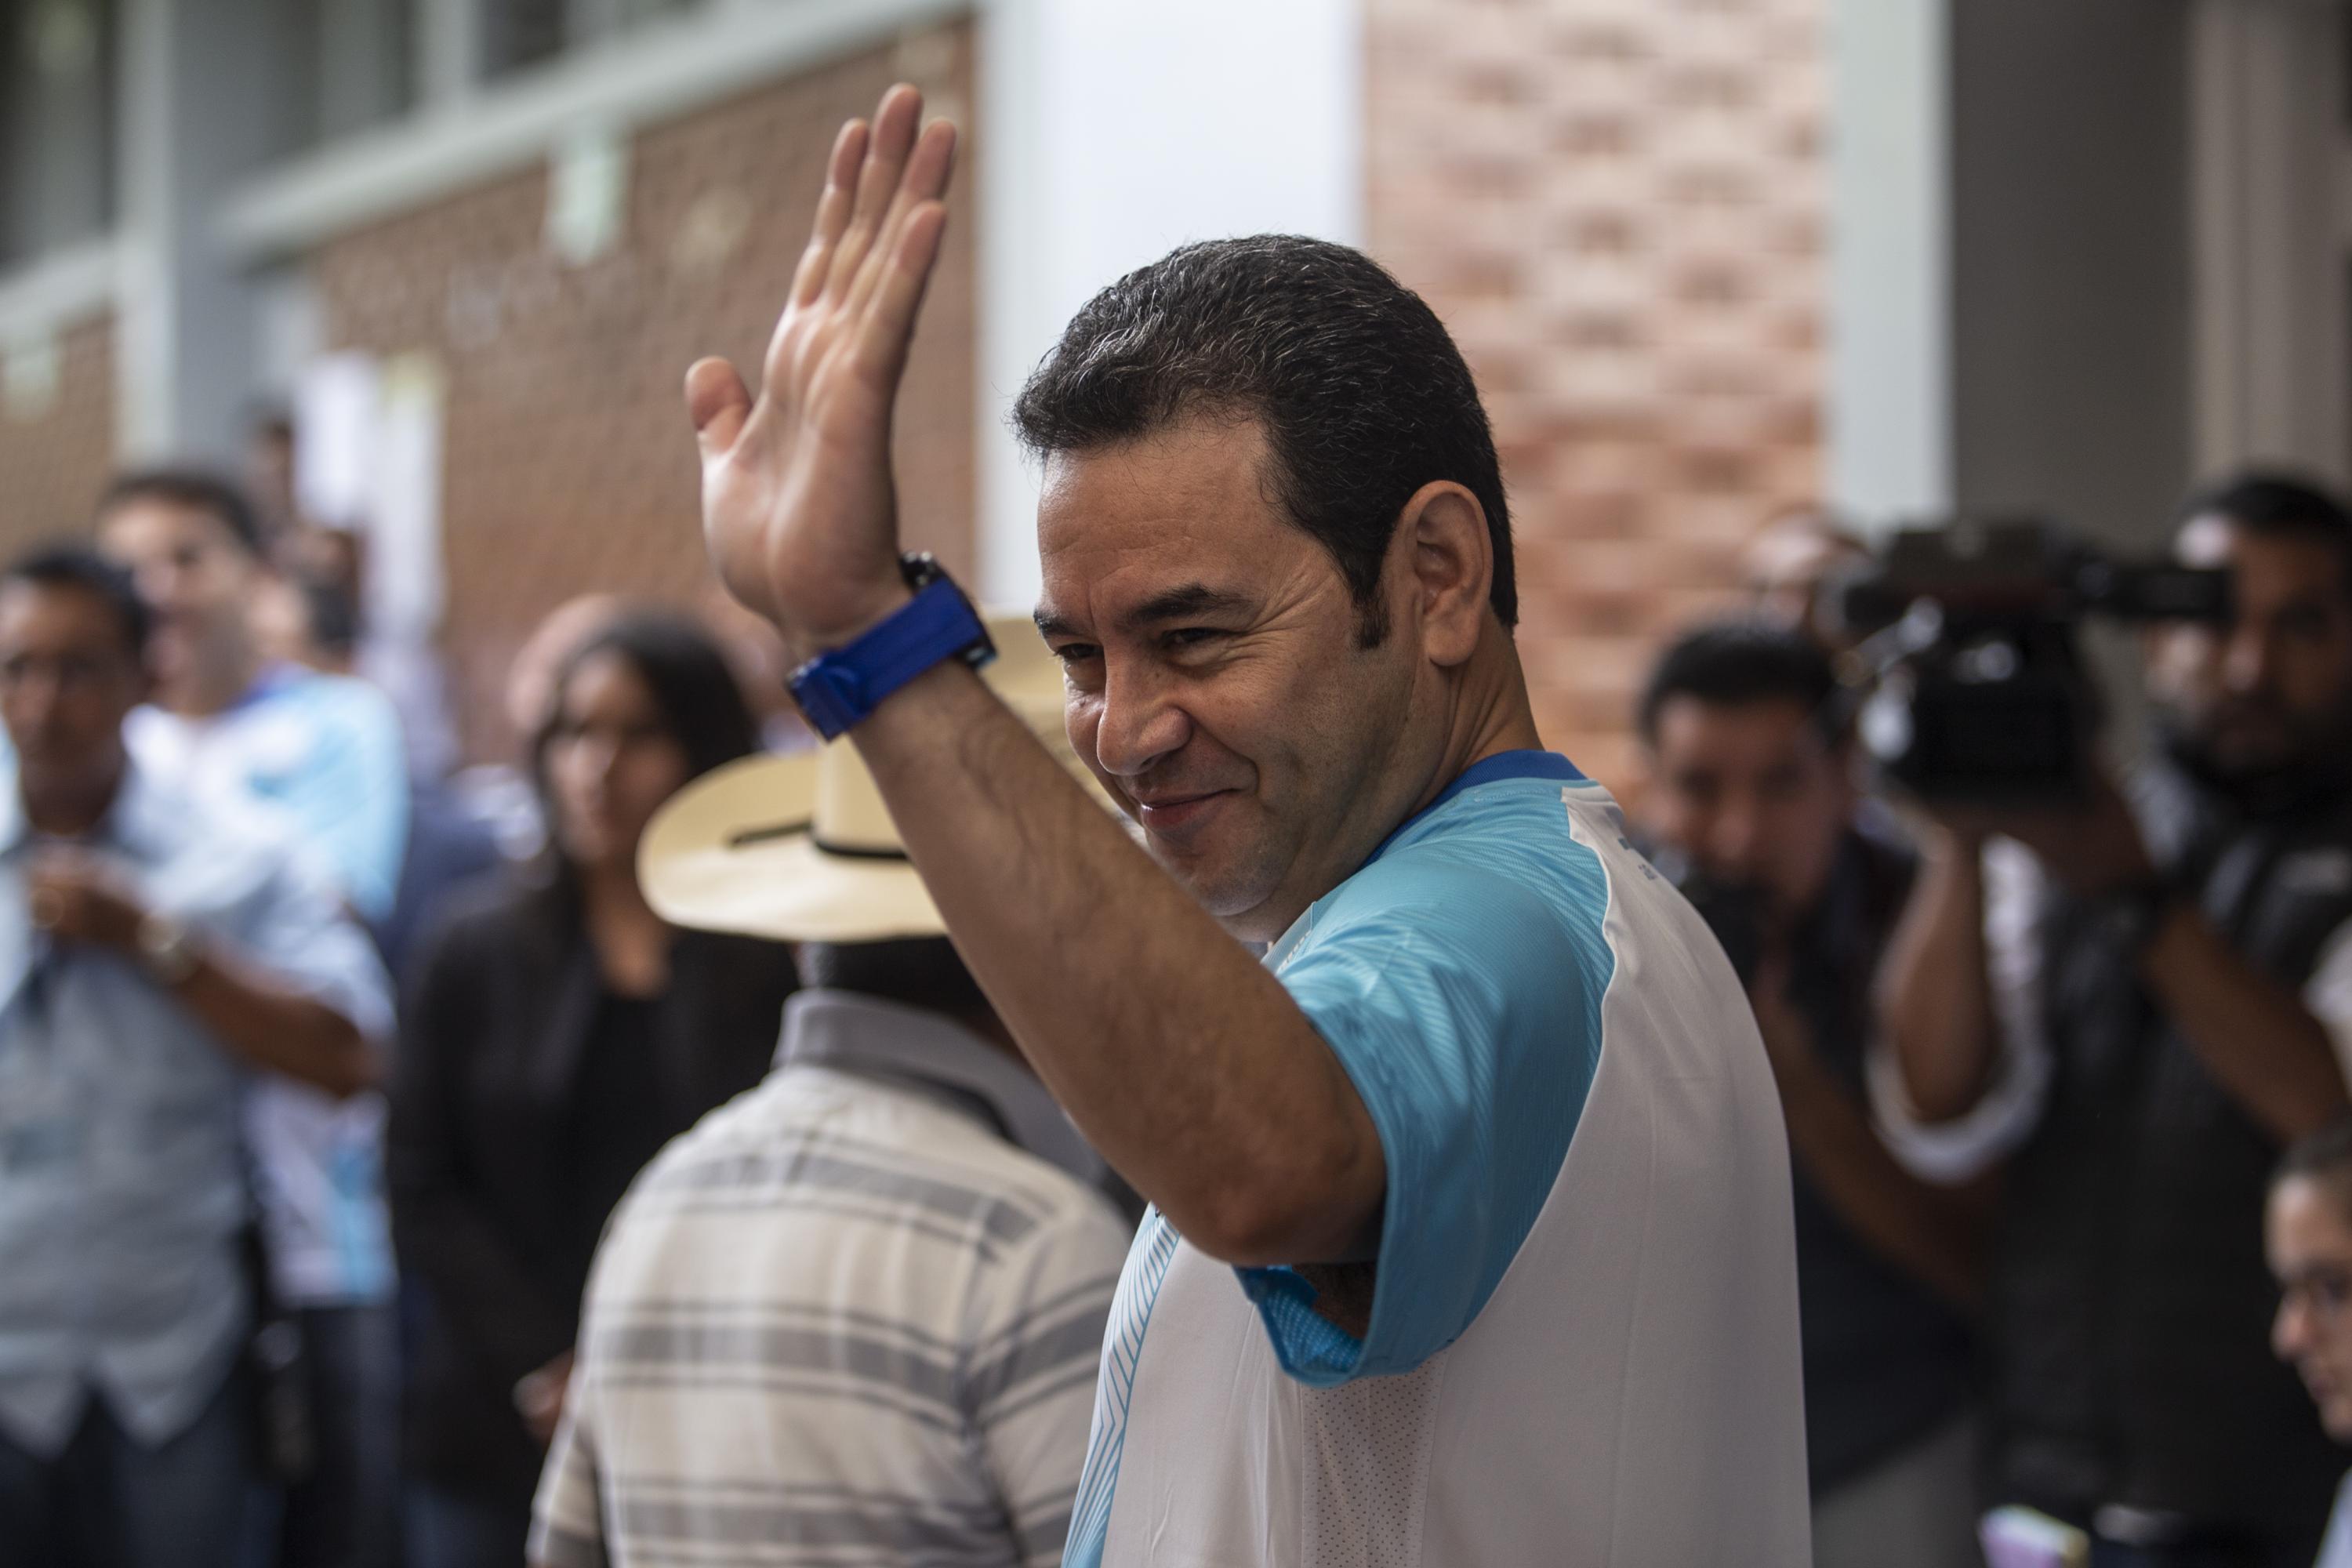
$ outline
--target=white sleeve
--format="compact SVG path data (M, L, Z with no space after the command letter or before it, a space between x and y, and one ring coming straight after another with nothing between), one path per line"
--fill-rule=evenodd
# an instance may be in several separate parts
M2331 1042L2341 1072L2348 1087L2352 1085L2352 920L2336 927L2323 945L2315 968L2303 993L2304 1004L2324 1027Z
M1967 1113L1947 1121L1925 1122L1911 1105L1891 1047L1880 1040L1867 1055L1867 1078L1871 1103L1882 1139L1902 1165L1923 1180L1941 1184L1959 1184L1984 1173L2023 1142L2039 1121L2047 1095L2052 1063L2042 1016L2042 952L2034 924L2042 901L2043 874L2029 851L2011 839L1988 841L1983 858L1987 968L1999 1052L1988 1090Z

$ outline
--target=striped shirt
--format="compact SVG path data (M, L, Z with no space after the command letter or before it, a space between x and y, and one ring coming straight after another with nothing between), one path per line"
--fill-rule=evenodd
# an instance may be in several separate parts
M1101 1169L1040 1086L1009 1057L943 1017L838 992L805 991L789 1003L777 1071L667 1147L642 1174L612 1218L591 1275L569 1404L539 1489L531 1559L559 1568L658 1563L1045 1565L1059 1559L1086 1447L1097 1356L1129 1237L1112 1207L1079 1176Z

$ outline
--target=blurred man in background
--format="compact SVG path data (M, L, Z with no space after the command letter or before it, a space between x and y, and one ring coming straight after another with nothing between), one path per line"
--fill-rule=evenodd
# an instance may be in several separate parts
M2282 1160L2269 1193L2265 1226L2265 1250L2281 1294L2272 1336L2276 1354L2294 1368L2313 1399L2322 1426L2338 1444L2352 1444L2352 1119L2343 1119L2296 1143ZM2352 1477L2339 1493L2317 1568L2352 1568Z
M2172 626L2149 636L2147 679L2161 743L2116 786L2100 774L2085 805L1944 811L1889 964L1887 1012L1893 1052L1873 1081L1884 1127L1908 1165L1930 1179L1963 1180L2008 1161L1989 1288L1992 1502L2028 1504L2094 1531L2102 1562L2308 1563L2341 1463L2265 1346L2274 1300L2260 1247L2263 1194L2280 1148L2344 1111L2352 1011L2352 520L2335 500L2294 479L2254 474L2221 485L2189 503L2177 552L2186 563L2231 570L2233 615L2225 626Z
M1869 1125L1864 1077L1874 975L1916 869L1909 847L1858 815L1847 707L1824 652L1795 630L1738 621L1693 630L1668 648L1651 676L1637 714L1652 774L1643 802L1659 866L1675 879L1717 931L1748 988L1778 1080L1791 1144L1814 1554L1821 1568L1899 1562L1911 1568L1976 1564L1972 1426L1964 1417L1973 1349L1963 1311L1979 1294L1976 1214L1960 1194L1934 1189L1900 1169Z
M387 988L366 941L308 858L270 824L136 762L125 742L126 720L146 690L146 612L124 576L84 551L29 556L0 577L0 707L16 757L0 815L0 1562L96 1568L242 1568L253 1540L267 1533L251 1419L257 1389L240 1364L257 1300L240 1264L240 1234L251 1221L239 1110L249 1073L267 1073L337 1099L373 1084L391 1021Z
M156 616L154 703L133 715L130 740L143 764L197 786L246 799L278 816L334 870L350 908L367 922L381 922L394 908L408 830L409 791L398 715L372 686L265 659L255 615L274 578L253 512L236 488L204 472L156 468L119 478L96 510L100 549L131 572ZM264 1082L249 1100L250 1131L262 1178L269 1249L280 1295L301 1314L320 1448L316 1472L289 1498L285 1568L319 1568L378 1561L394 1517L397 1369L393 1260L382 1186L383 1102L373 1095L338 1104L299 1084Z

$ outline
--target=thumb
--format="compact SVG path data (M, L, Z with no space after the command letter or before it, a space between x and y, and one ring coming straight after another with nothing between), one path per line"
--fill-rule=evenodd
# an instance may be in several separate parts
M740 376L728 360L714 357L699 360L689 368L685 382L686 402L704 457L723 456L738 440L751 411L752 400Z

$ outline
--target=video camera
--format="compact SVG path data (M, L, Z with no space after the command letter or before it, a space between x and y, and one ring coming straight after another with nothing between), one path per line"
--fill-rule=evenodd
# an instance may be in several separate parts
M2100 706L2073 630L2088 615L2138 624L2163 621L2226 622L2231 610L2229 574L2158 561L2129 562L2105 555L2048 521L2027 518L1966 518L1892 532L1872 560L1829 587L1844 626L1863 638L1846 659L1845 684L1866 692L1856 717L1859 739L1888 776L1925 801L2004 805L2082 799Z

